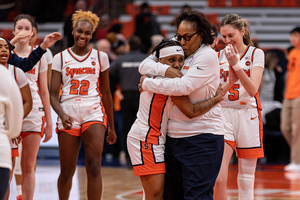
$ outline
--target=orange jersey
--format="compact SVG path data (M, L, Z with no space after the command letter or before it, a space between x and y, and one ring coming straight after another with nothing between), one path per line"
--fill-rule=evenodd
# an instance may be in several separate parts
M300 50L296 49L293 49L289 54L288 63L287 67L288 71L286 85L286 89L285 98L288 99L292 99L296 98L300 96L300 84L299 77L298 77L300 74Z

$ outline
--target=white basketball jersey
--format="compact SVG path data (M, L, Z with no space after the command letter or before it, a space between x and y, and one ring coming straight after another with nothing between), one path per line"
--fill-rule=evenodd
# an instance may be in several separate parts
M39 90L38 86L38 82L39 74L40 73L47 71L47 64L45 56L43 55L42 57L35 65L31 70L26 72L25 74L29 84L33 101L33 102L36 106L38 103L40 107L43 107L42 104L38 91ZM33 48L32 46L31 51L28 55L32 52ZM16 54L17 54L15 51L13 52Z
M9 71L16 81L20 89L24 87L24 86L28 84L28 83L25 73L19 68L9 64L7 64L6 67Z
M249 95L239 80L228 90L228 91L221 102L222 107L241 108L256 108L261 109L261 106L259 98L259 92L253 98ZM244 53L240 58L240 63L246 74L250 77L251 68L255 66L264 67L264 54L262 50L248 45ZM223 86L229 79L229 64L227 60L223 49L218 54L219 58L220 72L220 81Z
M173 103L170 97L166 95L163 95L145 91L141 93L140 98L139 109L137 114L137 118L132 126L128 136L156 145L165 143L167 131L167 125L169 117L170 111L173 105Z
M106 53L98 51L94 49L90 48L89 52L84 56L79 56L74 53L71 49L72 48L68 48L61 52L54 57L52 65L52 69L61 72L62 76L62 89L61 102L68 100L76 100L74 101L89 100L93 101L96 100L100 100L99 80L100 72L102 72L109 68L109 63L108 58Z

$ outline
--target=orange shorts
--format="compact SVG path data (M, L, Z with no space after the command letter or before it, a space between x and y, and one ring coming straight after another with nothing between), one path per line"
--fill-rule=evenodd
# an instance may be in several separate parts
M138 176L166 173L164 157L164 145L156 145L142 141L139 140L131 137L127 137L127 146L130 157L133 167L135 175Z
M19 155L18 148L13 148L15 149L11 149L11 157L19 157Z

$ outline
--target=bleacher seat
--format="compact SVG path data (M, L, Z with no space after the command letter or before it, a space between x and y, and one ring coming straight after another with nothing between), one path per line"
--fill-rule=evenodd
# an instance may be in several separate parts
M226 3L226 0L208 0L208 3L209 7L225 7Z

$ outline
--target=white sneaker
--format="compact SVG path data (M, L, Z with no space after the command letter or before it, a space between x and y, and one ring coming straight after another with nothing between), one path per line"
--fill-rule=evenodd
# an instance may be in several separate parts
M286 171L293 172L300 172L300 164L292 163L289 164L284 167L285 172Z

